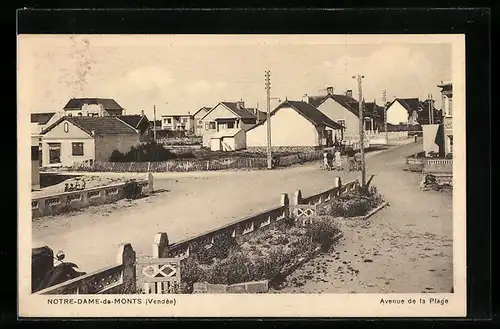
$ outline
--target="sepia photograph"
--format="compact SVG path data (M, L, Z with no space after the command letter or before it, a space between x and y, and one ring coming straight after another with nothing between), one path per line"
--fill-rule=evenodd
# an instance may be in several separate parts
M27 316L123 315L128 316L249 316L256 315L317 316L410 315L465 315L466 292L465 229L465 40L464 35L18 35L18 134L20 167L19 196L19 311ZM27 163L30 140L31 166Z

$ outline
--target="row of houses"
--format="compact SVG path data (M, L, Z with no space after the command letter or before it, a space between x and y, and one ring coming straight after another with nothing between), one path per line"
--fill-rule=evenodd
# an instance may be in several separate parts
M162 115L160 121L152 122L143 114L125 115L125 109L112 99L96 98L74 98L69 101L62 111L50 113L33 113L31 117L32 133L38 143L39 155L42 166L69 166L76 162L89 161L107 161L114 150L126 152L134 145L152 140L155 128L161 130L180 130L202 137L203 146L215 151L232 151L252 147L263 147L267 145L267 114L259 109L245 106L244 100L230 102L222 101L212 107L203 107L185 115ZM334 93L333 87L327 87L322 95L309 96L305 94L302 100L285 100L271 111L272 145L279 147L285 146L318 147L330 146L335 142L359 136L359 101L353 98L352 89L341 93ZM440 112L434 108L434 101L421 102L416 98L397 98L386 104L388 125L412 124L422 124L429 120L429 113L436 114L435 122L441 117ZM384 107L373 102L363 102L364 116L364 131L368 134L384 130Z

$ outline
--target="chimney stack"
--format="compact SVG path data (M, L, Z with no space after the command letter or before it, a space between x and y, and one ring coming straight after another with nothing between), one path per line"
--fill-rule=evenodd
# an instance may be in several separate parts
M144 116L144 110L141 110L141 116Z
M326 88L327 94L329 95L333 95L333 87L330 86Z
M302 101L306 103L309 103L309 98L307 94L306 93L303 97Z
M352 90L347 90L346 92L346 96L350 97L351 99L353 95L352 93Z
M244 108L244 101L242 100L236 102L238 108Z

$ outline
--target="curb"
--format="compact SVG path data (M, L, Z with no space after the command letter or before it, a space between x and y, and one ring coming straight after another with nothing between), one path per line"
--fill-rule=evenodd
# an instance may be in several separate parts
M362 216L346 217L337 217L334 219L338 219L342 221L353 220L364 220L368 219L376 213L382 209L387 206L389 206L389 202L385 201L380 205L372 210L366 215Z
M389 202L386 201L384 202L376 208L371 211L371 212L364 216L364 219L368 219L369 218L376 213L385 207L389 205Z
M316 256L321 252L322 248L321 246L315 248L312 252L307 255L300 258L294 263L283 270L274 278L269 282L272 282L274 281L279 277L283 278L289 275L294 271L305 263L310 260ZM338 240L344 236L343 232L339 232L337 235L332 238L333 242L333 243L338 242Z

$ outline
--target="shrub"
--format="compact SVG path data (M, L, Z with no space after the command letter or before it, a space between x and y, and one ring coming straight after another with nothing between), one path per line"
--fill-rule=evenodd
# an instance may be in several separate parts
M230 254L238 251L239 247L235 239L231 237L229 233L221 236L216 236L214 239L214 245L207 249L205 245L198 244L194 244L192 248L196 251L196 257L199 262L203 264L211 264L216 258L221 259L226 258Z
M190 257L181 261L181 281L182 279L181 289L183 293L192 293L193 284L197 282L202 282L206 280L206 276L205 272L199 265L197 261L194 258Z
M131 147L130 151L126 153L121 153L120 151L116 150L113 151L110 157L110 162L138 162L161 161L166 161L172 159L178 158L178 156L165 148L164 146L153 141L153 142L146 143Z
M340 232L339 226L332 221L328 219L320 217L316 217L318 218L314 218L311 224L307 226L306 236L308 237L311 242L319 244L323 248L329 248L332 244L334 242L333 238Z
M206 280L211 283L220 284L231 284L251 281L250 271L251 261L241 252L231 253L227 258L221 260L217 258L211 269L205 273L207 273Z
M142 187L135 181L127 181L124 185L123 190L124 188L124 195L126 199L136 199L141 195L142 191Z

